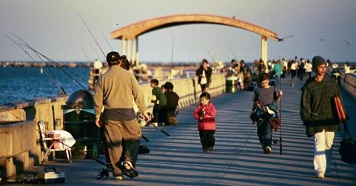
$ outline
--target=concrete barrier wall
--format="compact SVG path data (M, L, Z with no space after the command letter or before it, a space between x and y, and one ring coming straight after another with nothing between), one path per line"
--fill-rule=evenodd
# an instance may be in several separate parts
M37 124L38 120L43 120L45 122L46 128L49 132L55 129L62 129L63 113L61 106L65 104L67 97L55 97L53 98L47 98L32 100L28 102L21 102L9 104L5 107L0 108L0 175L2 179L16 174L39 164L42 159L44 154L41 150L40 141L40 133Z
M8 175L13 175L24 170L31 168L35 163L39 156L32 153L32 150L36 148L37 144L36 135L33 134L36 129L35 122L33 121L25 121L1 126L0 133L1 148L0 155L0 165L1 177L4 177Z
M68 98L68 96L60 96L52 98L35 99L27 102L20 102L8 104L0 107L0 174L2 179L6 179L8 177L39 164L43 158L44 153L41 149L40 140L40 132L38 128L37 122L41 120L44 121L47 131L58 130L63 129L63 112L62 105L65 105ZM182 108L189 106L198 102L201 89L197 82L197 78L187 78L185 79L175 79L171 81L174 85L174 91L180 96L179 107ZM212 81L209 92L212 96L216 96L225 92L225 76L222 74L213 74ZM153 105L150 101L152 96L152 89L149 84L142 84L141 88L145 96L145 100L148 106L148 111L152 112ZM161 81L160 85L164 84L167 81Z
M354 74L349 74L351 73L346 74L343 72L340 73L341 81L340 79L340 84L351 97L356 101L356 75Z

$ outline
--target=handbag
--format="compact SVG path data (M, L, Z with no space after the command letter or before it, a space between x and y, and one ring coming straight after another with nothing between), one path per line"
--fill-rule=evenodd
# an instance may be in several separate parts
M356 141L353 140L350 132L347 126L347 124L345 121L344 126L344 134L343 139L340 143L339 154L340 152L341 160L344 161L345 163L352 164L356 164Z
M334 96L334 102L335 110L337 114L339 121L344 123L344 132L343 139L340 143L339 154L340 152L341 160L346 163L351 164L356 164L356 141L353 140L350 132L347 126L347 122L348 118L342 105L341 102L340 98L338 96Z
M281 124L281 120L278 115L277 116L269 118L269 123L275 132L277 132L278 129Z

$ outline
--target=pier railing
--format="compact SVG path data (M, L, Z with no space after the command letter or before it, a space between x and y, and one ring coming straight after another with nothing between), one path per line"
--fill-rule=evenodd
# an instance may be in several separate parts
M356 101L356 75L354 74L349 73L347 74L343 72L341 72L340 75L340 86L344 88L347 93Z
M352 98L352 99L356 101L356 74L352 73L346 73L342 70L339 69L336 73L333 73L333 67L329 67L328 70L329 75L336 79L340 87L344 89Z
M63 111L62 106L65 105L68 98L67 96L57 96L59 97L37 99L7 104L0 106L0 139L1 143L0 152L0 176L3 179L21 172L39 164L44 157L44 153L41 148L40 131L37 124L40 120L44 121L46 127L46 131L59 130L63 129ZM180 96L179 107L182 108L198 103L201 90L197 77L193 78L177 79L171 80L174 85L174 91ZM209 92L213 97L225 93L225 78L224 74L213 74ZM149 84L142 84L141 88L145 96L145 100L148 106L148 111L152 112L151 94L152 90ZM160 81L160 85L165 83L165 82L170 80Z

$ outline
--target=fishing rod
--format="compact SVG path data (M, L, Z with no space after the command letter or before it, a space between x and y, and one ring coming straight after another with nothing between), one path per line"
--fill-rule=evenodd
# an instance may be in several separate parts
M282 101L281 99L280 102L280 118L281 122L280 127L280 140L279 145L280 143L280 155L282 155L282 103L281 105ZM279 76L279 90L281 90L281 79ZM279 55L279 60L280 60L280 56ZM281 62L281 61L278 62L282 63ZM282 66L283 68L283 65Z
M227 45L230 50L232 53L235 59L237 60L237 56L236 56L234 51L231 47L230 45Z
M58 68L69 77L80 86L85 90L87 91L89 90L80 83L72 76L62 68L61 68L59 64L50 58L41 53L30 46L25 45L21 43L20 44L26 47L36 53L43 57L50 62L56 65L57 65Z
M102 35L106 41L111 50L113 51L113 49L111 45L109 43L103 32L101 30Z
M34 51L33 50L33 49L28 43L18 36L16 34L12 33L10 33L20 40L25 44L27 48L31 49L37 56L37 57L41 59L41 61L45 63L42 58L40 54ZM61 69L61 65L53 60L49 59L51 60L48 60L49 58L45 56L45 58L48 58L46 59L55 65L53 66L60 68L63 72L63 69ZM78 75L74 74L76 73L71 72L71 74L72 74L78 78L79 79L85 82L87 81L83 80L83 78ZM51 73L53 77L55 77L51 70L48 68L47 68ZM68 77L71 77L74 81L75 79L70 76Z
M46 75L52 82L60 91L60 95L61 94L67 95L66 92L65 92L63 87L58 85L58 83L46 72L48 71L43 70L45 71L43 71ZM35 63L37 61L23 48L20 44L15 41L10 37L6 35L6 37L7 37L12 41L26 53ZM42 62L44 61L41 58Z
M171 65L170 70L170 82L172 78L173 61L174 47L174 36L172 39L172 44L171 59L171 63L170 67Z
M11 34L21 41L25 44L29 46L28 43L21 38L15 34L11 32L9 33ZM46 67L44 68L47 68L51 75L52 75L53 79L55 79L55 75L53 73L50 69ZM38 58L43 62L45 63L41 57L42 56L40 56L36 53L35 53Z
M82 21L85 25L87 29L96 43L98 47L99 47L101 51L104 56L105 59L106 57L106 56L103 50L100 46L99 44L92 33L88 26L80 14L79 12L78 14Z
M213 55L212 54L212 53L204 42L201 42L205 45L204 46L206 49L208 53L213 60L213 62L217 62L216 61Z

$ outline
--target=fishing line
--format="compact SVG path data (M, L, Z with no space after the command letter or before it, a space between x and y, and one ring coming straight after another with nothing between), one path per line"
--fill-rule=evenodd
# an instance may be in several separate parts
M228 47L232 53L235 59L237 60L237 55L236 57L234 50L230 47L232 46L228 45L225 46L229 46Z
M100 46L99 44L92 33L88 26L80 14L78 12L78 14L82 21L85 25L87 29L96 43L97 45L100 49L104 57L105 59L106 57L106 56L103 50Z
M28 46L29 46L29 44L21 38L15 34L11 32L9 33L11 34L21 41ZM53 73L49 68L45 67L46 68L47 68L50 73L52 78L55 79L56 79ZM36 53L35 53L38 58L43 62L45 63L41 57L42 56L40 56ZM31 58L35 61L32 57ZM19 47L23 48L20 46L19 46Z
M174 49L174 36L172 39L172 44L171 59L170 76L169 80L171 81L172 77L173 63Z
M89 60L90 62L90 58L89 58L87 53L86 52L83 47L81 48L88 62Z
M251 135L250 133L247 139L243 145L242 149L241 151L240 149L240 153L238 153L236 154L234 159L231 161L236 161L237 157L241 154L241 152L243 152L242 150L245 149L246 146L251 137L254 133L256 131L257 125L257 124L255 125L253 130L251 130ZM222 177L221 175L221 177L217 183L219 184L219 183L222 179L223 178L224 178L227 173L231 168L233 164L231 163L223 175Z
M113 51L113 49L111 45L109 43L103 32L101 30L102 35L106 41L111 50Z
M50 76L47 72L48 71L43 70L43 71L46 75L52 82L60 91L60 95L62 94L67 95L63 88L64 87L59 86L58 84L53 77ZM6 35L6 36L12 41L26 53L35 63L37 61L23 48L20 44L16 42L10 37ZM42 62L45 62L42 60L41 58ZM38 67L40 67L39 64Z
M213 55L212 54L212 53L204 42L202 41L203 44L208 53L213 60L214 63L216 61Z
M281 123L280 126L280 142L279 140L280 148L280 155L282 155L282 97L280 100L280 110L279 108L280 112L279 115ZM281 78L279 75L279 90L281 90ZM279 61L281 68L282 66L281 70L282 68L283 70L283 63L281 63L280 56L279 57ZM278 76L277 77L278 79Z
M57 67L64 73L80 86L85 90L87 91L89 90L80 83L72 76L62 68L60 66L60 64L59 64L53 60L41 53L36 50L30 46L25 45L21 43L20 44L30 49L34 52L38 54L43 57L50 62L56 65L56 67Z

